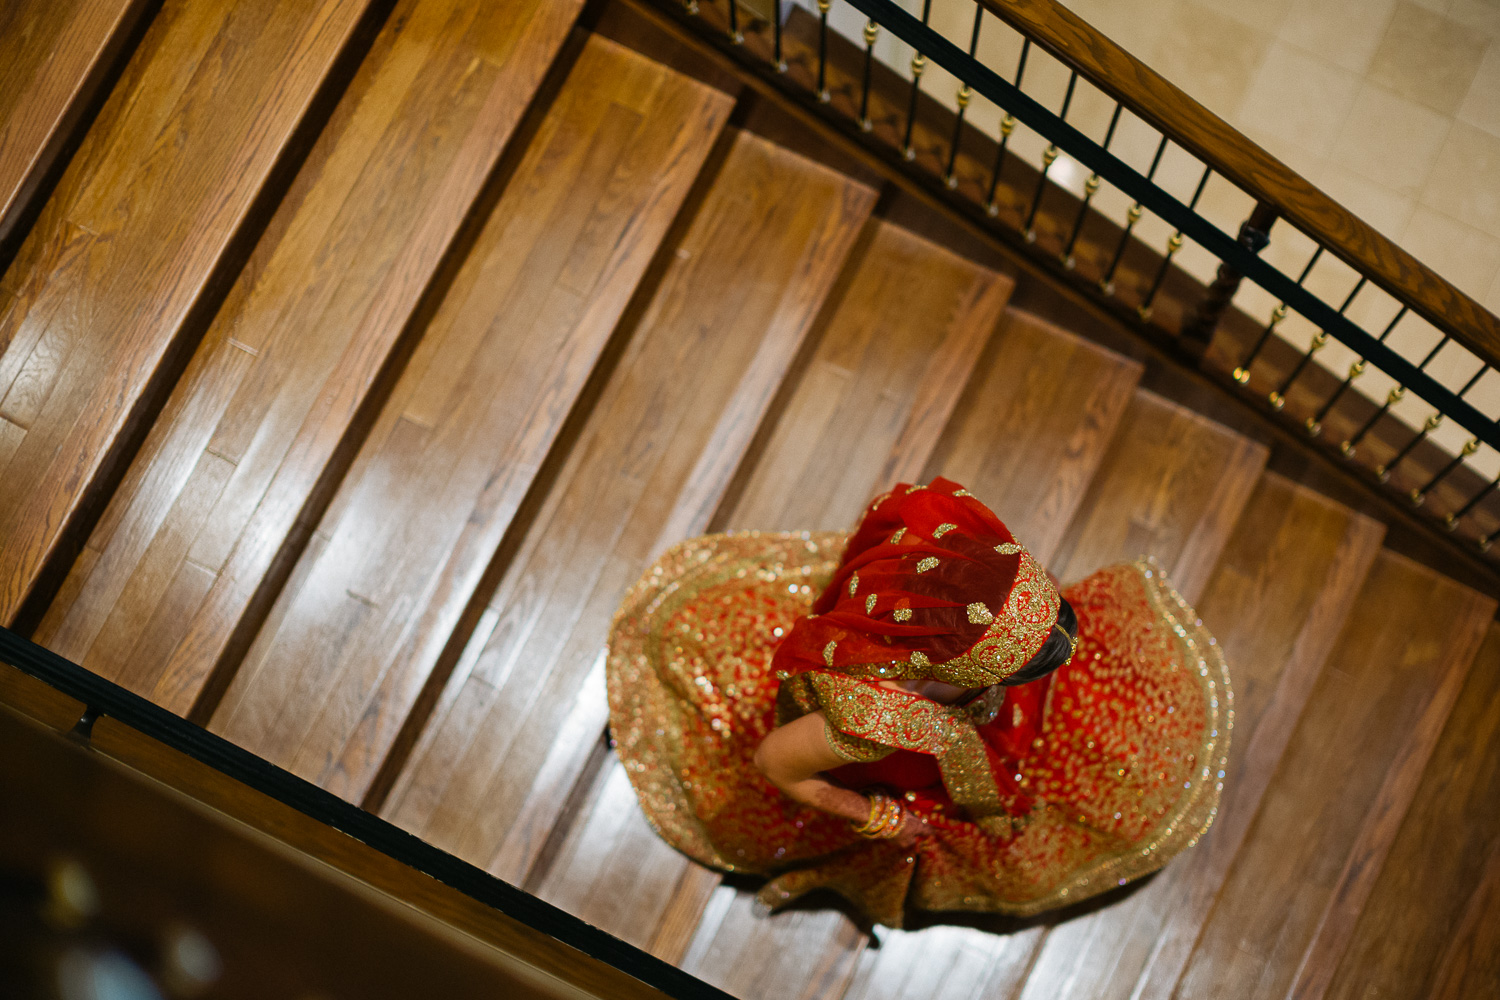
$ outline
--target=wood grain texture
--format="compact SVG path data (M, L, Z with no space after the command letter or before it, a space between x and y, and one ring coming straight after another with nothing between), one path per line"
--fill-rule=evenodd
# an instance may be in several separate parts
M1500 362L1500 319L1395 244L1140 61L1053 0L977 0L986 10L1019 30L1192 154L1259 200L1273 205L1281 216L1491 364Z
M1020 993L1046 929L1045 923L1025 927L984 930L963 926L935 926L916 931L878 930L879 946L866 948L843 1000L1008 1000Z
M1383 539L1384 526L1269 472L1262 477L1226 546L1198 611L1228 658L1233 683L1235 712L1229 765L1215 825L1203 839L1144 886L1100 910L1063 921L1049 931L1024 997L1127 998L1169 994L1245 836L1332 646L1349 615Z
M534 477L728 115L728 97L600 38L589 42L390 397L318 528L327 546L312 555L304 577L284 590L210 725L218 732L351 800L360 801L475 593Z
M506 878L521 883L542 847L599 733L566 747L554 745L560 720L598 710L603 687L583 683L596 668L610 618L624 590L667 543L704 527L873 204L873 192L751 135L740 132L674 252L623 354L504 575L409 761L381 812L421 836ZM554 753L574 754L572 775L554 765L539 785L538 769Z
M1080 579L1102 566L1150 555L1159 561L1178 590L1191 602L1201 596L1219 555L1267 460L1266 447L1150 392L1138 389L1050 568L1065 582Z
M1395 808L1393 784L1404 784L1410 770L1419 775L1426 763L1424 723L1453 696L1486 631L1495 602L1385 550L1377 558L1304 711L1252 825L1197 940L1173 997L1213 996L1228 992L1251 999L1288 996L1309 949L1343 917L1342 903L1354 888L1349 863L1357 851L1377 867L1386 850L1367 833Z
M1444 947L1428 997L1432 1000L1460 1000L1468 997L1500 995L1500 842L1491 849L1488 863L1472 893L1461 919Z
M1043 564L1051 563L1127 408L1141 375L1142 366L1026 313L1011 308L943 437L925 478L942 475L964 484L1000 516Z
M1486 866L1500 845L1500 651L1500 626L1491 625L1394 841L1368 897L1362 906L1340 962L1327 978L1323 996L1336 1000L1383 996L1427 996L1437 988L1442 961L1451 944L1462 938L1461 928L1475 900L1486 892ZM1500 979L1495 979L1487 992L1475 981L1472 996L1500 993Z
M846 528L870 497L889 484L892 469L921 473L952 406L1000 315L1011 283L989 271L888 223L875 221L829 315L820 343L789 394L736 502L714 519L728 528ZM692 945L703 962L696 973L740 996L775 996L789 980L745 980L757 950L764 957L784 944L827 973L819 992L840 990L865 939L841 913L828 912L774 920L747 945L739 939L753 908L748 894L738 894L726 912L723 941L707 938L699 918L717 883L717 876L697 868L664 844L640 815L621 765L611 757L568 834L559 859L538 885L544 897L677 963ZM922 273L921 289L893 296L902 274Z
M784 408L744 490L732 508L715 519L733 527L772 530L841 530L849 527L870 498L896 481L918 479L1001 313L1013 282L898 227L882 221L872 223L874 235L845 289L816 352Z
M455 235L582 4L530 2L482 7L445 0L407 0L393 12L158 419L37 632L37 641L181 714L189 711L271 570L296 538L294 525L304 512ZM196 577L191 595L177 583Z
M3 280L15 299L0 320L0 416L26 432L0 474L0 621L9 623L129 426L156 401L145 398L156 368L188 332L183 325L285 146L367 6L367 0L242 0L226 4L167 3L160 11Z
M16 236L16 228L42 178L53 165L85 106L93 99L109 65L117 55L147 5L146 0L13 0L0 7L0 247Z

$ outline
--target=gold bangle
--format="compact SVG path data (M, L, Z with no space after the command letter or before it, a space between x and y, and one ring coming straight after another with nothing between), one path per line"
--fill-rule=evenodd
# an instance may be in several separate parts
M904 825L905 811L899 800L876 791L869 796L871 804L870 813L867 819L861 825L851 821L855 834L871 839L890 839L896 837Z

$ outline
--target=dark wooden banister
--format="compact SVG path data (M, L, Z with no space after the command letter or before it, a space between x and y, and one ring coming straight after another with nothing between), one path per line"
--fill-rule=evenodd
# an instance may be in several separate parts
M1486 362L1500 368L1500 319L1208 110L1184 92L1054 0L977 0L984 8L1038 44L1125 107L1261 202L1274 206L1280 216Z

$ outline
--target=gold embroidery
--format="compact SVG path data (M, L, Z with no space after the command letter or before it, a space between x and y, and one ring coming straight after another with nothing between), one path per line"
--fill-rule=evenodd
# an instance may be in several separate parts
M907 530L904 526L893 533L889 540L889 544L900 544Z
M1003 555L1009 555L1016 554L1022 551L1022 546L1014 542L999 543L994 547L994 551Z
M968 605L966 609L968 620L971 624L990 624L994 619L994 615L983 602L975 602Z
M921 650L911 652L909 659L910 663L914 666L920 668L926 668L930 667L930 660Z
M917 563L916 570L918 574L927 572L937 567L940 562L938 558L933 556L926 556Z
M982 638L966 652L933 668L930 677L967 688L979 688L998 682L1022 667L1041 647L1056 622L1060 604L1060 596L1045 572L1023 548L1015 582L1003 606Z
M893 619L897 622L908 622L912 617L912 609L909 607L898 606L893 612Z
M877 601L877 595L872 593L866 597L865 608L867 616L868 615L872 614Z
M833 667L833 658L835 650L837 646L837 640L832 640L824 647L823 654L824 663L830 667Z
M850 597L856 596L859 582L859 575L857 571L851 575L848 586L848 592Z
M896 750L892 747L887 747L842 731L836 728L825 718L825 737L832 751L846 761L853 763L870 763L882 759Z
M950 522L945 522L937 526L932 533L933 539L939 539L949 532L957 529L957 525Z
M966 497L973 498L974 496L971 492L966 489L958 489L951 495L954 497Z
M921 490L927 489L926 484L917 484L907 487L906 494L908 495Z

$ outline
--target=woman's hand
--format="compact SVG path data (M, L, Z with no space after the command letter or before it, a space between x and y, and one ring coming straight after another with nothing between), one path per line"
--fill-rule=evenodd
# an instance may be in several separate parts
M934 829L920 817L914 813L907 811L903 825L897 836L893 838L894 842L903 848L911 848L920 837L934 833Z

